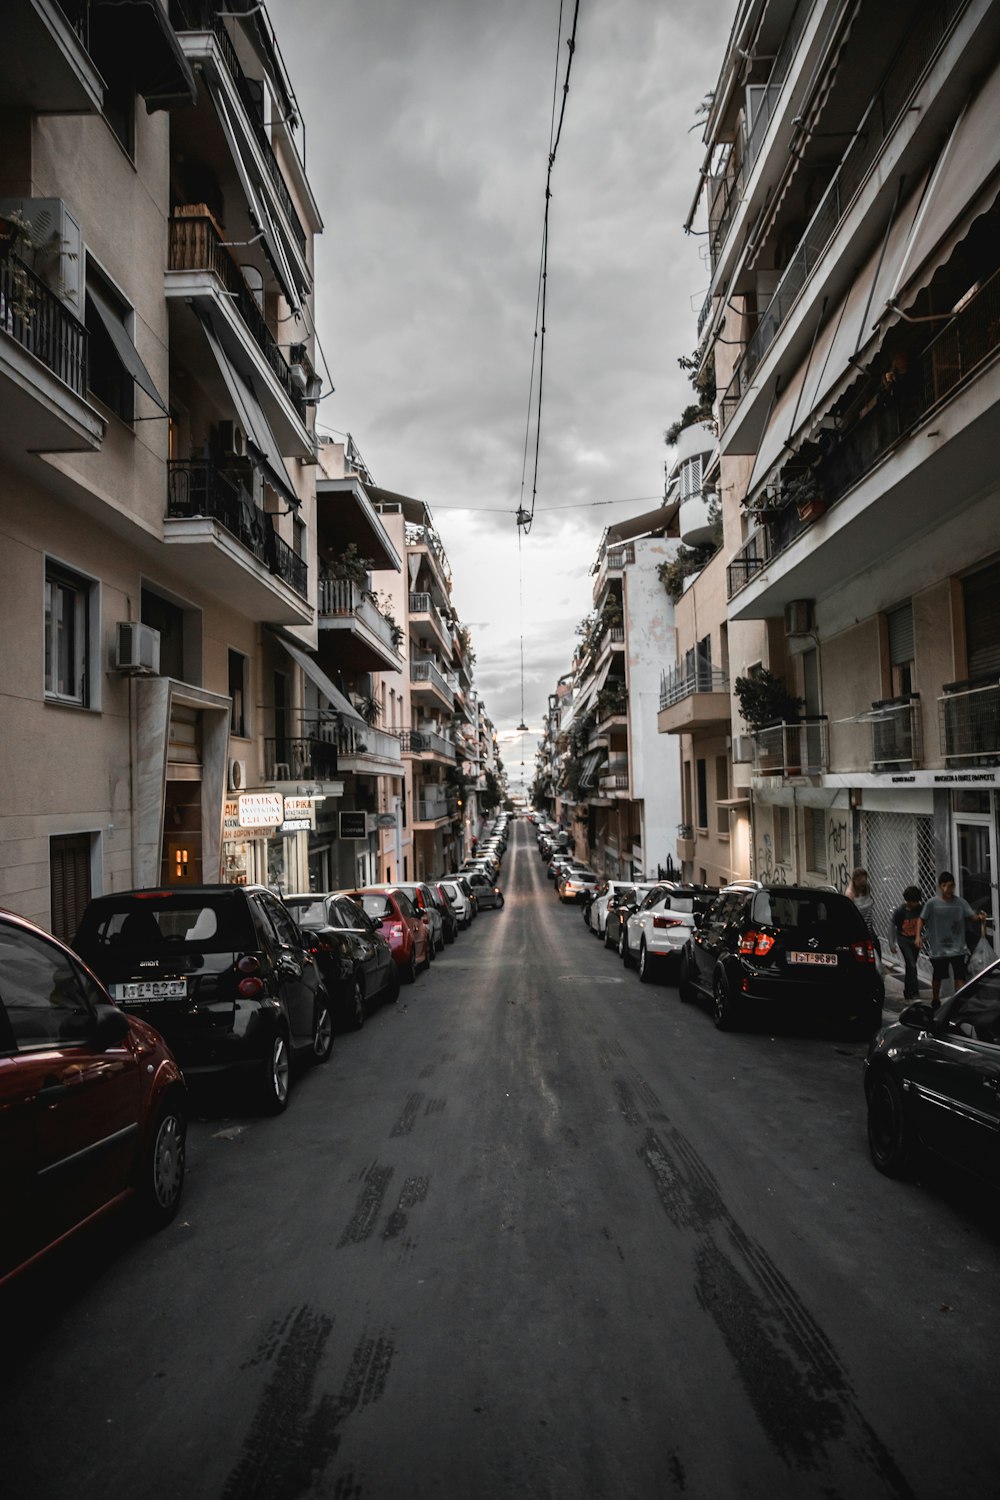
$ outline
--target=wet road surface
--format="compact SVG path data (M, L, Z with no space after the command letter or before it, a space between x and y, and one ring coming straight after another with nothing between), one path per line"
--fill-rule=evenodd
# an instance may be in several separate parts
M7 1338L0 1401L5 1493L42 1500L184 1495L191 1500L524 1496L571 1500L658 1500L662 1497L993 1497L998 1491L997 1349L1000 1243L995 1206L975 1188L886 1182L868 1164L858 1047L825 1038L720 1034L669 985L644 986L584 930L578 910L558 905L527 824L518 824L505 863L506 908L483 914L400 999L338 1042L332 1063L300 1077L286 1116L272 1121L214 1111L191 1126L187 1191L178 1222L154 1240L125 1238L113 1223L23 1283L0 1307Z

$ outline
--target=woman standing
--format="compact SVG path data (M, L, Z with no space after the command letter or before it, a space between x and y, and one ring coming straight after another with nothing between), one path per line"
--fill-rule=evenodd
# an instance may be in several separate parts
M877 953L881 956L880 942L874 928L874 900L870 891L867 869L858 866L853 871L844 893L855 905L868 927Z

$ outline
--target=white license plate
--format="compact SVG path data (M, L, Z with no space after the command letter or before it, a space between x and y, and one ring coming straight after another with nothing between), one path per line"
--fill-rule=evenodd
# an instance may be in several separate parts
M788 952L788 959L789 963L836 966L838 960L837 955L828 953L798 952Z
M160 1000L187 997L187 981L181 980L148 981L117 984L113 986L114 998L120 1001L141 1000Z

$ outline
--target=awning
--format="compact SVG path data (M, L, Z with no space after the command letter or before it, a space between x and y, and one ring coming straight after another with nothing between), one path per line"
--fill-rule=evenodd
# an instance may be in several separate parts
M259 190L255 177L241 150L236 130L222 89L216 83L209 83L209 89L253 220L261 235L264 248L283 293L290 306L297 312L300 307L300 295L276 226L266 206L266 195Z
M148 112L195 104L197 95L196 80L163 6L156 0L90 0L90 43L93 54L100 57L102 70L111 62L118 74L129 79L145 101Z
M87 286L86 299L90 310L103 326L125 371L150 397L165 414L168 409L138 352L121 318L115 309L92 282Z
M607 546L612 546L666 529L676 514L677 504L666 505L660 504L654 509L610 525L605 534ZM706 448L715 448L717 440L713 437L706 442Z
M285 637L281 637L282 646L293 660L297 663L316 688L337 712L341 723L356 729L367 730L369 726L346 697L333 683L314 660L303 650L292 644Z
M579 781L580 790L595 784L597 768L606 755L606 751L601 748L587 753L583 761Z
M207 338L231 398L239 422L246 432L254 453L268 480L295 508L301 503L289 479L277 441L264 413L250 377L245 376L234 365L223 347L216 322L216 315L212 311L197 308Z

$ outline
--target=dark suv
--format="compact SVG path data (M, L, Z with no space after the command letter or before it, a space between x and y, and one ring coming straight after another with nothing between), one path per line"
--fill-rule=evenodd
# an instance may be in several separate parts
M871 934L853 903L835 891L812 887L766 886L756 890L735 887L723 890L705 914L699 916L682 955L679 982L680 998L689 1002L701 994L711 999L714 1024L725 1031L758 1018L777 1016L792 1023L813 1022L843 1026L852 1038L866 1040L881 1025L883 988L876 966Z
M329 999L301 932L280 899L264 887L219 885L133 891L95 898L88 904L72 945L107 986L119 1006L149 1022L164 1036L189 1081L200 1074L249 1073L260 1107L273 1114L287 1105L291 1056L301 1052L325 1063L332 1051L333 1031Z

